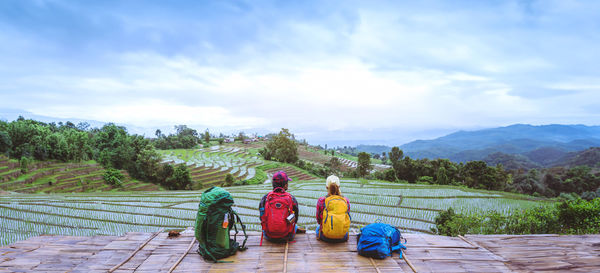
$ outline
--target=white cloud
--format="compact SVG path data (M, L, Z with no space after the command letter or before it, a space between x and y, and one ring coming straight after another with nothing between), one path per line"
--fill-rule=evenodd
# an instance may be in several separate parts
M0 61L8 65L0 76L0 107L22 108L41 115L98 119L144 126L184 124L201 124L205 126L278 129L284 127L303 132L312 137L321 132L344 130L366 131L384 128L418 129L487 127L523 122L533 123L559 121L569 123L592 122L597 113L592 106L598 101L597 38L593 14L596 8L552 2L524 5L512 3L447 3L434 1L427 4L380 3L295 7L283 12L274 6L240 7L234 12L217 4L208 9L220 16L199 16L182 13L177 19L168 17L180 10L156 8L143 15L133 15L127 10L100 5L93 20L108 19L116 29L103 29L78 17L50 17L46 32L35 33L36 28L13 26L0 36L0 48L12 50L0 55ZM76 34L54 37L46 33L64 33L66 24L81 26L81 41L70 42ZM85 15L88 9L74 5L73 10ZM561 92L543 94L544 90L557 89Z

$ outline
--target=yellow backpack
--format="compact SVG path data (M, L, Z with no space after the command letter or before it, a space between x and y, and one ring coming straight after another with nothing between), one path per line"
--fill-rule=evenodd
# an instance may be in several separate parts
M325 199L325 208L322 213L323 222L322 227L320 231L326 237L332 239L342 239L348 233L350 225L350 217L348 211L348 205L345 198L341 196L337 195L331 195Z

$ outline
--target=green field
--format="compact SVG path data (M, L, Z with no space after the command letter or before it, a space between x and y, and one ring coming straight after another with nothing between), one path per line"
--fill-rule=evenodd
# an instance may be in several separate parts
M256 167L264 164L263 160L258 157L247 152L241 148L230 146L213 146L209 148L190 149L158 150L163 158L163 162L175 164L186 164L190 170L193 183L192 188L199 189L223 183L227 174L232 174L235 180L251 180L256 176L257 172Z
M4 245L33 236L44 234L55 234L85 236L98 235L117 235L132 231L152 232L161 228L170 229L182 229L194 225L195 214L202 191L147 191L143 192L108 192L53 194L31 194L17 193L0 196L0 219L1 223L0 244ZM460 212L471 212L492 209L508 215L519 209L545 204L530 197L499 192L481 191L453 187L407 184L398 184L376 181L361 183L351 180L342 180L342 193L351 201L352 228L358 228L369 223L379 221L395 225L405 232L418 233L429 233L438 212L451 206ZM250 230L260 230L257 208L260 198L270 190L270 184L263 184L227 188L235 198L235 208ZM314 181L291 181L289 191L295 196L300 204L300 224L312 230L316 227L315 208L317 198L325 194L324 182Z
M317 179L317 177L309 174L305 171L291 165L277 162L264 160L257 156L251 148L243 148L230 145L221 145L208 148L192 149L158 150L163 158L163 162L175 164L186 164L190 170L191 177L193 182L192 188L196 190L213 186L220 186L225 180L226 174L231 174L234 178L234 180L245 181L250 184L255 184L264 182L268 178L268 174L272 174L278 170L285 170L289 176L298 180L308 180Z
M139 181L130 177L126 171L120 171L124 176L121 187L112 186L104 181L103 176L105 169L94 161L64 163L66 162L44 161L37 161L30 163L25 173L22 172L19 163L0 156L0 190L13 192L26 193L60 193L83 192L112 191L157 191L163 189L158 185Z

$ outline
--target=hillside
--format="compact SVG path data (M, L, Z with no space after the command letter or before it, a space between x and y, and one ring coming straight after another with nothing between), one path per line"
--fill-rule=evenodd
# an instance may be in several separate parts
M594 147L578 152L571 152L566 154L551 164L554 166L563 166L570 167L579 166L583 165L591 167L600 167L600 147Z
M499 152L487 155L483 160L489 165L494 166L500 163L506 169L511 170L518 169L522 169L527 170L536 168L540 168L542 166L530 160L526 157L522 155L514 154L506 154Z
M552 148L542 148L523 154L507 154L500 152L496 152L488 155L481 160L485 161L488 165L495 165L499 163L503 165L505 169L513 170L516 169L522 169L527 170L535 168L564 167L569 168L577 166L600 167L600 147L593 147L581 151L571 152L565 152L564 150Z
M245 149L232 146L213 146L209 148L191 149L159 150L158 152L162 155L164 163L175 164L184 164L188 167L193 182L192 189L200 189L224 183L227 174L231 174L235 180L241 180L262 179L261 183L267 177L256 177L257 171L256 167L265 164L258 156L249 154Z
M60 193L83 192L110 191L154 191L161 190L160 186L153 184L141 182L131 178L126 171L121 171L125 177L122 183L122 187L113 186L107 183L103 180L104 168L95 162L71 163L66 163L50 161L34 162L29 165L25 173L22 172L19 162L2 157L0 157L0 190L7 191L25 193Z

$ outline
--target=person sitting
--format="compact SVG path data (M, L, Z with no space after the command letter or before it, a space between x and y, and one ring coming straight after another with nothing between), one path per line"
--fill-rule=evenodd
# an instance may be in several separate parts
M296 224L298 222L299 212L298 203L294 196L287 192L288 186L288 182L292 181L284 171L277 171L272 178L272 184L273 190L262 197L259 205L260 217L262 228L262 236L273 242L278 242L293 241L296 232L300 233Z
M328 192L326 196L319 198L317 202L316 218L319 225L316 230L316 235L319 240L330 242L344 242L348 240L348 236L351 218L349 213L350 209L350 204L348 199L342 196L340 188L340 181L338 177L334 175L332 175L326 178L326 188Z

